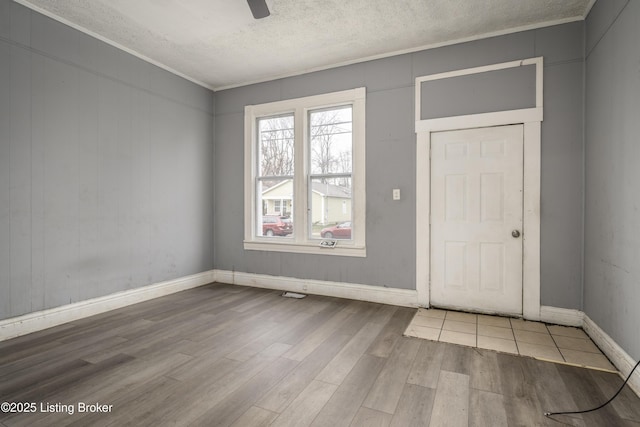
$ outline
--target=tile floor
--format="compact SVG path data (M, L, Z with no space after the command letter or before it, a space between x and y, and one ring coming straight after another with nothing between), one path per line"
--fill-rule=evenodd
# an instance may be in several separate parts
M531 357L538 359L608 371L617 372L615 368L591 340L584 331L578 328L560 326L511 318L435 309L424 309L420 308L406 330L404 335L435 341L445 342Z

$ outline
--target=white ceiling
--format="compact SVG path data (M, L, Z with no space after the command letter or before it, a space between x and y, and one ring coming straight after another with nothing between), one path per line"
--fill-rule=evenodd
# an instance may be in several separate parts
M266 0L272 16L255 21L245 0L16 0L23 4L100 38L209 88L218 89L242 85L358 61L525 29L584 19L595 0Z

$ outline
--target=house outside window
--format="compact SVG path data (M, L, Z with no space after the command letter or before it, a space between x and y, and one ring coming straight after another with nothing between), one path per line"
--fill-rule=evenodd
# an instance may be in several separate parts
M351 90L245 107L245 249L355 256L365 256L365 88ZM326 228L346 223L352 228L334 249L323 249L319 244ZM263 234L265 214L286 216L293 230L288 234Z

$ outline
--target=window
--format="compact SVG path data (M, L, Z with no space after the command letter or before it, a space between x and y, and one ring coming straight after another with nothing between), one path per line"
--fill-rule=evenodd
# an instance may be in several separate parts
M365 256L365 87L339 92L245 107L245 249L355 256ZM338 243L332 250L320 247L321 240L326 238L338 239ZM266 223L274 218L278 218L278 227Z

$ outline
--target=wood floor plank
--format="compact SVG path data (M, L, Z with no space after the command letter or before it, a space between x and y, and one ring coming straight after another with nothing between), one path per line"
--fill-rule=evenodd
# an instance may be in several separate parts
M236 287L241 290L236 293L231 292L226 294L224 298L216 302L217 303L210 304L203 308L202 312L216 315L222 313L226 312L233 309L240 302L246 301L247 298L250 297L253 292L254 291L250 288L239 286Z
M366 323L386 323L390 314L388 311L381 309L386 306L367 305L369 306L357 306L361 308L358 312L354 313L350 303L346 308L354 314L346 320L339 332L347 334L354 335L358 333Z
M391 317L384 327L379 335L366 352L372 355L385 358L389 356L408 325L415 314L415 309L399 308L393 312Z
M407 380L408 383L430 388L434 389L436 388L447 344L440 343L427 340L423 340L421 343Z
M309 334L319 327L336 313L340 311L345 307L346 303L334 303L328 305L322 310L313 314L313 315L297 325L297 326L284 336L280 338L281 342L294 346L304 339Z
M527 366L529 372L535 377L534 388L540 407L543 412L551 412L559 410L558 408L575 408L575 403L564 382L560 376L558 370L559 365L554 363L550 363L527 358L520 361ZM569 425L574 425L579 426L584 425L584 420L580 414L571 414L573 415L563 417L563 422Z
M191 357L188 361L164 374L171 378L181 381L194 380L206 374L209 379L214 381L226 375L238 367L241 362L223 357L219 358L201 357Z
M188 333L188 339L193 342L202 343L206 345L217 340L222 340L242 334L248 333L257 325L263 323L264 319L259 315L251 313L238 313L231 310L227 310L214 316L206 326L195 328Z
M49 374L46 378L40 378L36 384L31 384L11 394L12 398L21 401L37 402L46 400L48 396L61 389L72 388L83 383L97 373L127 364L133 360L129 355L119 354L98 364L66 365L64 369L53 374Z
M276 327L273 328L256 339L251 341L247 344L233 352L229 353L225 357L236 360L243 361L247 360L267 347L272 344L279 341L281 337L285 335L295 328L298 323L307 319L312 315L309 313L301 312L297 312L294 314L289 313L289 321L283 324L278 323Z
M0 398L5 400L27 390L35 388L41 384L53 381L58 380L64 376L66 372L70 372L91 365L87 362L76 359L64 359L55 364L50 365L41 369L33 370L21 375L15 376L4 380L0 385Z
M472 369L472 360L475 355L477 355L478 349L454 344L450 344L446 343L445 352L442 363L441 369L450 372L454 372L466 375L471 375Z
M247 301L240 304L236 304L233 308L233 310L240 313L255 309L257 307L266 302L272 304L277 300L280 292L279 291L265 290L260 291L261 294L253 297Z
M467 426L469 423L469 383L470 379L468 375L443 370L441 371L435 396L429 426Z
M48 400L54 402L77 402L81 401L92 402L100 401L108 403L127 393L133 393L140 387L145 387L148 382L162 376L176 367L191 359L189 356L178 354L158 357L152 361L137 359L131 360L124 365L108 367L95 375L72 388L63 388L48 396Z
M98 342L104 339L116 336L120 338L123 333L128 330L144 328L146 326L151 325L155 322L145 319L136 319L132 317L112 321L93 327L86 327L83 331L76 333L71 333L59 340L60 343L64 343L67 348L71 345L80 343L84 345L94 342Z
M175 398L175 391L178 389L179 381L163 376L159 376L134 387L124 390L116 398L109 401L113 408L111 412L107 414L99 413L91 413L79 414L75 417L73 422L68 427L96 426L105 425L115 425L119 426L128 425L139 425L140 421L153 418L153 408L170 401Z
M279 414L254 406L252 406L240 417L232 424L232 427L268 427Z
M558 365L557 369L568 390L572 391L573 397L576 407L564 409L568 411L588 409L598 406L607 401L609 397L604 395L598 385L593 382L588 380L583 368L563 365ZM614 408L608 405L599 410L580 415L587 425L611 425L611 420L618 418Z
M355 365L379 333L383 325L378 323L366 323L358 333L354 336L325 368L320 372L316 378L318 380L333 384L340 385L344 379Z
M640 406L638 398L627 384L617 397L610 403L620 418L638 423L640 423ZM588 370L589 375L605 396L609 398L617 392L624 381L616 374L593 370Z
M185 382L177 394L182 398L154 408L155 424L160 420L169 420L168 423L178 423L182 425L193 425L197 419L244 385L270 365L291 347L288 345L278 343L271 346L248 361L240 363L236 368L220 378L213 381L209 380L196 379ZM152 419L149 425L154 425Z
M208 323L189 332L189 340L197 342L208 342L212 340L216 340L222 337L234 336L234 330L237 334L250 332L255 326L263 323L267 323L273 325L279 324L269 319L275 313L279 312L286 301L278 300L274 303L269 301L265 301L259 306L250 311L240 312L234 311L232 307L220 313L210 313L214 316Z
M214 404L221 400L231 392L235 390L246 382L268 365L274 360L280 357L291 347L287 344L275 343L248 361L240 364L237 368L226 375L216 382L215 387L212 387L206 395L210 404Z
M406 384L391 422L391 427L420 427L428 425L431 418L435 395L435 390L412 384Z
M286 353L282 356L291 359L301 361L317 348L318 346L343 325L348 317L355 315L345 308L337 313L327 320L319 327L310 333L301 341L294 346Z
M0 369L10 363L14 363L22 360L26 357L32 356L39 353L43 353L59 347L61 343L56 339L46 337L41 340L37 339L29 340L24 338L14 345L7 345L0 349ZM8 340L0 343L10 343L14 340ZM68 330L68 327L61 332L65 335L64 332Z
M59 372L34 385L25 388L5 399L17 402L35 402L39 409L37 414L16 414L11 421L11 425L18 426L28 426L41 425L46 426L63 424L70 419L64 414L41 412L40 408L42 403L47 407L47 402L55 403L74 404L85 400L51 399L59 390L73 389L82 385L87 379L98 372L105 371L115 368L132 360L131 356L119 355L98 365L89 364L66 371Z
M275 412L280 413L310 384L317 375L342 348L347 341L352 337L348 335L335 334L330 337L318 348L296 367L292 372L287 375L265 396L261 400L257 402L256 406Z
M232 324L228 325L225 329L205 340L198 342L198 345L194 345L191 350L184 350L183 352L194 357L204 357L212 359L223 357L234 352L243 347L249 342L257 339L264 334L279 326L271 322L260 322L259 319L254 319L254 321L248 324L246 323L236 329Z
M381 323L386 324L394 317L395 313L399 311L403 311L411 313L415 313L415 308L393 306L393 305L382 304L374 305L368 304L368 308L369 307L375 310L367 320L374 323ZM404 332L404 329L401 331Z
M72 357L81 359L83 354L96 351L96 349L104 349L128 341L123 338L111 336L103 337L100 336L98 341L91 339L86 342L80 341L69 345L59 342L53 342L57 345L47 350L35 353L8 363L0 365L0 382L10 381L11 377L22 376L41 367L45 368L58 363L62 363Z
M119 333L118 336L131 340L140 341L154 342L158 339L165 339L173 337L177 337L181 339L188 333L192 333L196 330L209 327L214 315L206 313L193 313L195 314L178 319L156 321L151 325L143 330L132 333Z
M554 425L555 422L546 418L543 414L543 410L540 404L535 388L536 380L535 376L530 370L526 358L506 354L498 353L497 355L498 365L501 372L500 376L505 408L509 425L525 425L547 426Z
M195 421L195 425L205 425L213 427L223 427L230 426L248 410L279 381L293 369L299 362L281 357L279 357L239 388L230 394L217 404L213 406L204 414ZM179 419L175 421L181 422L183 420Z
M502 394L502 387L500 375L500 369L498 368L497 353L491 350L477 349L475 356L471 359L470 380L470 387L477 390L482 390L498 394Z
M124 394L130 393L140 387L145 387L148 382L153 380L171 368L190 358L184 355L173 355L151 363L133 359L129 356L119 355L126 358L119 364L108 364L102 362L102 370L94 372L92 376L86 378L81 382L75 384L71 387L62 387L40 398L42 402L56 402L76 404L78 402L99 402L110 404ZM59 425L71 425L78 419L78 425L85 425L76 416L70 417L61 417L61 414L39 414L45 416L36 418L28 417L11 424L14 426L30 426L39 424L44 426Z
M276 419L271 425L273 427L304 427L309 426L320 411L336 390L336 385L314 380L300 394Z
M307 297L303 299L288 299L294 306L297 310L313 314L316 314L325 310L329 309L330 306L335 307L344 307L349 303L344 300L331 297L320 297L313 295L307 295Z
M392 419L392 415L387 413L375 410L365 407L361 407L351 424L350 427L388 427L390 424Z
M505 409L503 396L500 394L478 389L471 388L470 393L470 412L469 427L508 427L507 415Z
M394 413L420 345L420 341L416 339L403 337L400 343L396 346L376 380L363 404L363 406L392 414Z
M386 360L386 359L364 354L360 359L312 423L312 427L330 427L349 426L362 404L375 380L379 374Z
M145 318L152 321L162 321L179 322L185 318L191 317L195 314L210 314L211 309L216 309L216 313L228 308L236 308L238 301L246 301L247 295L251 295L251 293L241 292L237 293L222 290L221 292L198 292L194 293L188 292L181 292L182 300L176 301L172 298L169 299L170 304L161 311L156 309L147 313Z

